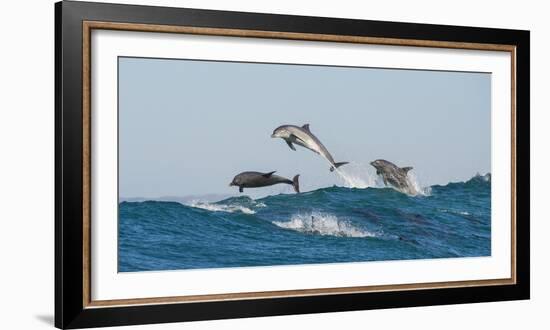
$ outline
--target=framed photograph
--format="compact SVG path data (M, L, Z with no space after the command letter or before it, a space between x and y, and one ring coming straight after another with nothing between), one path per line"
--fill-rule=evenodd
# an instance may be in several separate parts
M56 4L56 327L75 328L340 311L524 299L529 299L529 31L264 14L62 1Z

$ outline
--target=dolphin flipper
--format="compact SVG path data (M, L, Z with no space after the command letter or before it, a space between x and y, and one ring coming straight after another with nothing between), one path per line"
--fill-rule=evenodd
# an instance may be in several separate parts
M297 150L295 148L291 141L286 140L286 142L291 149L295 151Z
M241 186L239 186L239 192L242 193L243 191L243 187Z
M292 133L291 138L292 138L296 141L300 143L305 146L306 145L308 144L304 141L304 140L297 136L293 134Z

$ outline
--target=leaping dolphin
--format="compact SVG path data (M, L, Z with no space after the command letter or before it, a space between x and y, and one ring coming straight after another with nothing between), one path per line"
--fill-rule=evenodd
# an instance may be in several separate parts
M414 196L417 192L413 185L407 176L408 172L414 168L410 167L406 167L400 168L394 164L388 161L381 159L379 159L369 163L376 168L376 174L381 176L386 186L390 185L396 188L400 191Z
M229 186L239 186L239 192L243 193L243 188L253 188L269 186L281 183L288 184L292 185L296 193L299 193L299 180L298 182L299 174L295 176L292 180L273 174L277 171L266 173L247 171L248 172L243 172L235 176Z
M280 126L273 131L272 138L282 138L292 150L296 150L293 144L297 144L318 154L325 158L332 165L330 169L331 172L337 168L348 163L349 162L335 162L332 156L326 148L314 134L309 130L309 124L306 124L301 127L293 125L284 125Z

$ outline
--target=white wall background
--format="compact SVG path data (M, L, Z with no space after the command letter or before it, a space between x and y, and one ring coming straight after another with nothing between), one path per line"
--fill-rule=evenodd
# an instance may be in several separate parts
M137 0L117 2L289 14L492 27L526 29L531 30L531 102L531 112L532 240L532 299L528 301L414 308L202 322L179 324L140 326L144 329L257 329L304 328L329 329L333 328L368 329L452 329L485 328L489 329L548 328L546 315L550 305L550 217L545 190L549 182L550 155L548 151L550 115L549 89L550 85L550 66L548 62L550 26L545 1L472 0L450 1L423 0L377 1L322 1L270 0L266 1L238 0L180 0ZM0 329L45 329L53 327L54 233L54 97L54 20L52 0L4 1L0 7L0 270Z

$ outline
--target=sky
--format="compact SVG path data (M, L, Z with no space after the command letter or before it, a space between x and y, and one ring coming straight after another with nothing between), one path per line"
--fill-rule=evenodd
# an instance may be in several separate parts
M345 175L363 182L372 182L376 172L369 164L373 159L386 159L401 167L412 166L414 175L422 186L467 180L477 173L489 173L491 166L491 74L483 73L252 63L119 57L119 198L178 196L213 194L236 194L237 188L228 186L234 176L243 171L271 172L289 178L299 173L302 191L349 183L336 173L331 173L325 160L311 151L297 146L297 151L292 151L283 140L269 137L274 129L283 124L302 125L308 123L312 133L316 135L337 161L351 162L341 168ZM244 191L248 194L264 195L291 192L292 188L286 184Z

